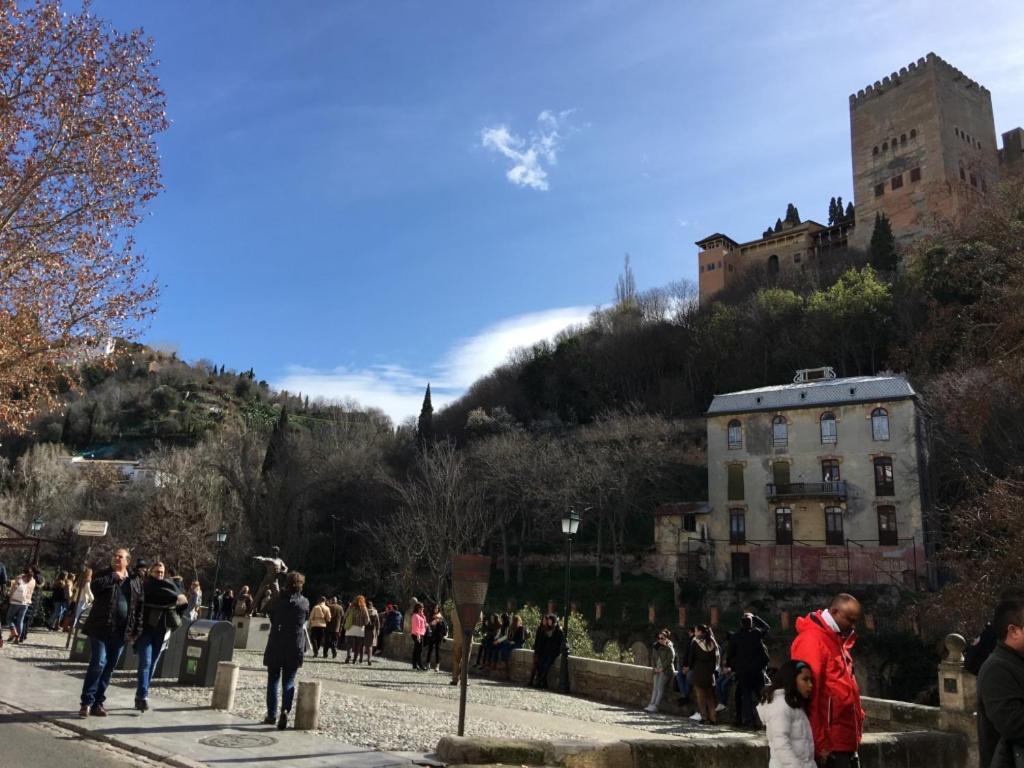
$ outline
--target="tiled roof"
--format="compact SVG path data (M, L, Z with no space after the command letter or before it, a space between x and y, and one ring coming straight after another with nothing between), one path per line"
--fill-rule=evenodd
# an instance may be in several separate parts
M708 502L701 501L699 502L684 502L664 503L655 508L654 516L672 516L688 514L711 514L712 508Z
M780 410L797 408L915 398L916 394L904 377L896 375L882 375L841 378L769 387L716 395L707 411L708 415Z

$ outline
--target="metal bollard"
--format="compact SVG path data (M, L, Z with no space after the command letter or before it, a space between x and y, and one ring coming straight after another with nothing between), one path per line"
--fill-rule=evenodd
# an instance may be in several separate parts
M295 725L295 730L314 730L318 728L322 685L320 681L304 681L298 683L298 692L296 704Z
M211 705L214 709L229 711L233 708L237 683L239 675L239 663L222 661L218 663L213 689Z

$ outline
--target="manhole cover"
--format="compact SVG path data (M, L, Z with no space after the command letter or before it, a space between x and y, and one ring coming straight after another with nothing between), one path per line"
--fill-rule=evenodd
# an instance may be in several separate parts
M224 748L251 748L266 747L277 743L277 739L271 736L250 734L236 734L230 733L206 737L199 740L199 743L209 746Z

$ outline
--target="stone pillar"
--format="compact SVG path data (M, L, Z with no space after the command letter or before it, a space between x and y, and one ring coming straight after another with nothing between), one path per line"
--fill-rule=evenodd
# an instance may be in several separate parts
M686 627L686 621L687 615L685 606L679 606L678 611L678 626L682 627Z
M788 611L782 611L780 615L780 628L784 631L788 631L790 626L790 615Z
M211 708L220 710L229 711L233 708L237 683L239 675L239 663L220 661L217 667L212 695Z
M960 634L948 634L944 640L947 651L947 658L939 664L939 679L938 686L941 709L959 712L973 712L976 704L976 676L966 671L963 667L964 657L963 653L967 646L966 640Z
M298 690L296 703L295 730L315 730L318 726L322 683L318 681L303 681L298 683Z

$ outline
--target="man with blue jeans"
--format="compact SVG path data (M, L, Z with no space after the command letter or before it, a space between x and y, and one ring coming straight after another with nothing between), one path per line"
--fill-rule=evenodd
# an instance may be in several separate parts
M81 695L80 717L108 715L104 707L105 693L127 639L132 611L139 609L140 601L133 598L134 593L132 581L128 576L129 553L127 549L119 549L114 552L111 562L111 570L93 579L91 583L94 601L81 632L89 637L91 656Z

